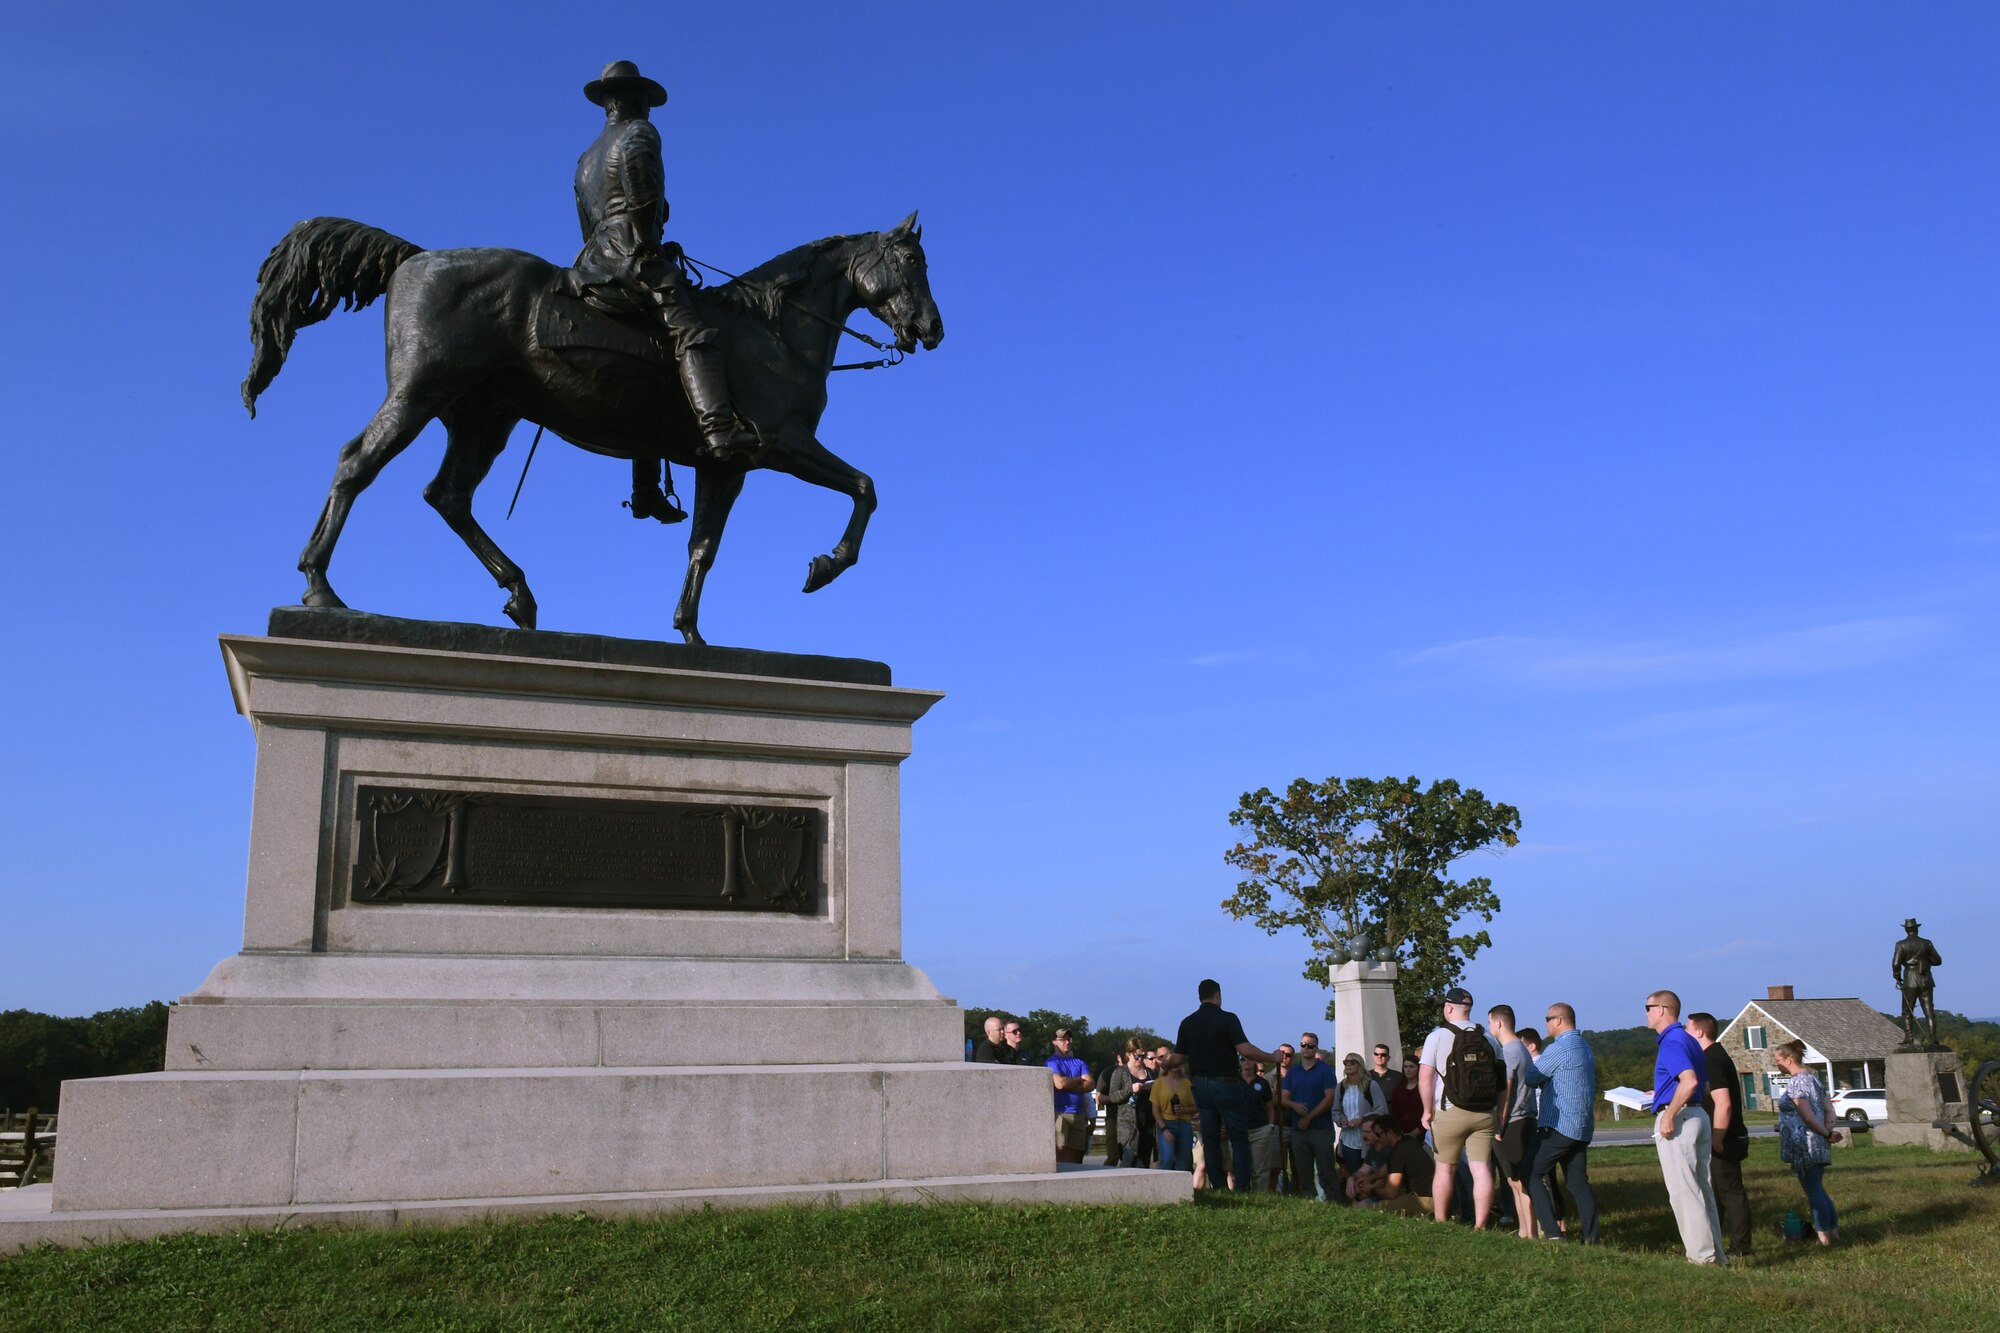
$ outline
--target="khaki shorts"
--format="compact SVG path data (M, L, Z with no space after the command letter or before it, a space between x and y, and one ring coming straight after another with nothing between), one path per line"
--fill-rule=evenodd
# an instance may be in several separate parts
M1370 1200L1370 1204L1389 1214L1415 1216L1430 1218L1434 1216L1433 1197L1417 1195L1406 1191L1395 1198Z
M1433 1117L1432 1128L1436 1163L1455 1165L1462 1152L1470 1162L1490 1163L1494 1154L1496 1118L1493 1111L1472 1111L1451 1107Z
M1087 1115L1072 1113L1058 1113L1055 1118L1055 1146L1057 1150L1087 1151L1091 1137L1092 1119Z

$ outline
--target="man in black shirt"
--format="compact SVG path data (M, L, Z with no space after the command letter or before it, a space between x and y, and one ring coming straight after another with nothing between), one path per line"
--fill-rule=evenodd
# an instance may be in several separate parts
M1375 1114L1364 1117L1362 1132L1368 1151L1384 1156L1382 1166L1365 1165L1347 1184L1348 1196L1360 1205L1429 1218L1434 1209L1430 1198L1414 1193L1432 1183L1435 1165L1420 1136L1404 1136L1391 1115Z
M978 1044L973 1057L975 1063L1011 1064L1016 1063L1012 1048L1007 1045L1003 1036L1005 1021L1001 1015L993 1014L984 1021L984 1040Z
M1404 1082L1401 1071L1391 1067L1391 1049L1385 1044L1377 1042L1372 1051L1372 1065L1369 1072L1369 1077L1381 1091L1384 1104L1388 1104L1391 1096Z
M1731 1056L1718 1040L1719 1024L1715 1016L1701 1011L1689 1015L1683 1025L1705 1051L1708 1090L1703 1103L1713 1125L1710 1170L1711 1183L1728 1236L1727 1247L1730 1259L1750 1253L1753 1233L1749 1202L1743 1182L1741 1166L1748 1153L1748 1130L1743 1114L1741 1078Z
M1276 1056L1249 1042L1236 1015L1221 1008L1219 982L1205 978L1198 986L1199 1007L1180 1023L1175 1048L1183 1059L1194 1090L1203 1149L1211 1183L1217 1179L1222 1162L1222 1135L1226 1127L1231 1151L1228 1178L1232 1191L1252 1189L1246 1092L1237 1057L1243 1054L1261 1062L1275 1062Z
M1262 1075L1258 1063L1249 1056L1238 1056L1245 1090L1252 1169L1251 1190L1265 1190L1273 1162L1276 1140L1276 1129L1273 1116L1274 1090L1271 1082Z

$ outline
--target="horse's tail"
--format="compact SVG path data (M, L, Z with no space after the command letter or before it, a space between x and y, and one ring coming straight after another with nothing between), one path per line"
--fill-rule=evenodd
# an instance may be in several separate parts
M348 310L365 308L386 290L396 268L424 249L377 228L346 219L322 217L296 223L262 262L250 317L253 360L240 390L246 407L254 418L256 399L280 372L298 329L328 318L343 302Z

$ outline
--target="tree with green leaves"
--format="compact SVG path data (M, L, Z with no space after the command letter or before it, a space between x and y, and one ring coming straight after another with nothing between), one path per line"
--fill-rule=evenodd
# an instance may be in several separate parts
M1485 929L1455 933L1466 917L1490 921L1501 905L1486 876L1456 881L1448 876L1453 864L1475 850L1510 848L1519 842L1520 812L1448 779L1424 787L1414 778L1294 780L1280 797L1267 788L1243 795L1228 821L1248 833L1223 858L1245 876L1221 907L1236 919L1249 919L1270 934L1299 928L1312 949L1302 975L1330 987L1332 968L1358 957L1392 958L1399 964L1395 998L1407 1048L1436 1016L1446 990L1460 981L1467 961L1492 941Z
M57 1112L60 1084L66 1080L160 1071L163 1067L169 1006L156 1000L142 1007L106 1010L87 1017L59 1017L28 1010L0 1011L0 1108L21 1111L33 1106L46 1115Z

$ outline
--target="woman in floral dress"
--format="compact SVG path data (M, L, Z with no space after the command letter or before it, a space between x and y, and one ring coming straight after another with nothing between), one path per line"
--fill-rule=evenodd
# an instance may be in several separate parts
M1781 1158L1791 1165L1805 1192L1813 1225L1822 1246L1832 1246L1838 1239L1836 1207L1824 1188L1823 1175L1831 1159L1830 1144L1840 1140L1840 1130L1832 1128L1831 1098L1822 1082L1804 1066L1804 1045L1797 1040L1780 1044L1773 1052L1773 1059L1785 1077L1777 1099Z

